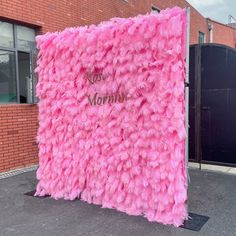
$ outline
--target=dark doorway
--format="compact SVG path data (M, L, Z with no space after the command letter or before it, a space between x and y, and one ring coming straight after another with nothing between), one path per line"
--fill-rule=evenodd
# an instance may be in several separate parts
M236 50L232 48L223 45L209 44L202 44L200 45L195 45L190 47L190 122L190 138L189 142L190 148L189 158L199 162L222 163L229 165L236 165L236 87Z

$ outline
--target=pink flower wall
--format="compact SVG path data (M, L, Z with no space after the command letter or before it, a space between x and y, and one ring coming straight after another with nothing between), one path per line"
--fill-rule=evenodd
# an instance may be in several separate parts
M181 8L166 9L159 14L149 14L127 19L115 18L96 26L92 25L87 27L69 28L62 32L50 33L37 37L37 43L39 51L38 66L39 82L37 86L37 94L40 100L39 105L39 122L40 126L38 131L39 153L39 168L37 172L38 183L36 194L40 196L49 195L56 199L62 198L69 200L80 198L89 203L98 204L108 208L114 208L132 215L144 215L148 220L180 226L187 217L186 204L187 199L184 145L186 136L185 127L184 96L186 12Z

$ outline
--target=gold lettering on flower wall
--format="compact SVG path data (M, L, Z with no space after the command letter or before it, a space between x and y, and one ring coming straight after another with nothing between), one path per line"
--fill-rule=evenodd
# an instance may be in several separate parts
M127 101L128 99L127 93L123 92L119 92L111 94L100 95L96 92L95 94L86 96L88 97L89 104L92 106L109 104L118 103L122 103ZM103 73L95 73L88 72L86 75L87 79L91 85L94 85L95 83L102 82L103 80L103 82L107 79L101 74Z

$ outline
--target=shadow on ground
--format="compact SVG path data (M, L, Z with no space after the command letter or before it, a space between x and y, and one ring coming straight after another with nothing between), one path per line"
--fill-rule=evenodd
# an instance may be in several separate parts
M0 180L0 236L73 236L77 235L82 236L192 236L196 235L201 236L236 236L236 176L227 174L216 173L197 170L190 170L191 181L189 187L189 210L197 214L206 215L210 217L209 221L204 225L200 232L195 232L180 228L175 228L171 226L164 226L160 224L148 222L144 217L130 216L112 209L103 209L95 205L91 205L81 201L72 201L56 200L49 198L36 198L24 195L24 193L35 189L36 182L35 175L35 171L26 173Z

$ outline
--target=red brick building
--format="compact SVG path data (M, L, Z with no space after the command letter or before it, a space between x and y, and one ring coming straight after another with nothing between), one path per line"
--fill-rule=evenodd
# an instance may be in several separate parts
M0 103L0 173L8 170L31 165L38 163L36 136L37 128L38 124L37 119L37 105L32 104L34 100L34 78L33 71L35 60L34 56L35 46L35 35L44 33L48 31L56 31L61 30L67 27L95 24L109 19L113 17L128 17L146 13L152 10L158 11L165 8L176 6L185 7L190 6L191 12L190 43L195 44L201 42L211 42L225 44L235 48L236 40L236 29L203 17L200 13L191 6L185 0L148 0L144 1L134 0L87 0L55 1L49 0L45 1L41 0L22 1L18 0L1 0L0 3Z

